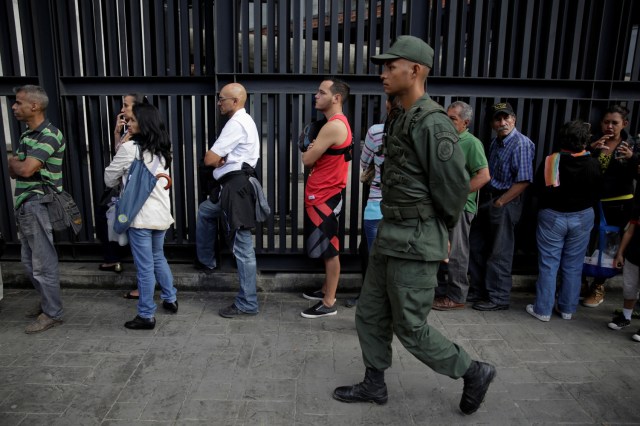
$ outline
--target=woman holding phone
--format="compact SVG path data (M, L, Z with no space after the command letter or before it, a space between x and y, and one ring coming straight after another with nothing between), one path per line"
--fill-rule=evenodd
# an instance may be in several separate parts
M607 224L624 228L631 218L634 202L634 189L633 182L638 173L638 156L634 154L632 144L628 134L624 129L629 124L628 117L629 111L626 107L619 105L611 105L605 112L600 123L600 133L595 135L588 149L599 162L603 179L601 196L600 200ZM583 280L583 292L586 296L582 302L583 306L593 308L599 306L604 300L605 290L604 286L605 278L595 278L590 289L585 277ZM599 221L599 217L596 217L596 228Z
M104 262L98 266L101 271L112 271L118 273L122 272L121 257L121 249L118 243L113 241L109 241L106 214L113 197L117 197L119 193L119 187L107 189L103 195L102 200L96 211L96 231L98 238L102 241L103 255ZM116 117L116 122L114 130L114 136L111 143L111 154L115 155L122 144L126 142L130 139L127 123L131 119L133 106L139 103L149 104L146 96L139 93L129 93L123 97L123 102L122 107L119 113ZM124 297L130 299L138 299L137 289L124 293Z
M165 232L173 223L169 193L164 187L165 182L160 178L140 210L133 219L127 233L137 272L139 298L137 308L138 314L133 320L125 323L125 327L131 329L153 329L155 325L154 313L157 307L153 300L156 281L161 286L162 307L173 314L178 312L177 292L173 284L173 277L163 251ZM142 159L145 165L153 175L163 174L168 176L172 158L169 136L157 108L151 105L138 103L133 106L133 113L128 123L131 142L122 144L104 174L105 184L109 187L118 186L128 175L129 169L135 159Z

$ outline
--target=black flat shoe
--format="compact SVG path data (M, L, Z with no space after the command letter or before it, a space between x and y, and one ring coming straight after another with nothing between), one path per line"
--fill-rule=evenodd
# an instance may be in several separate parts
M178 312L178 301L176 300L175 302L171 302L163 301L162 304L163 308L168 311L175 314L176 313Z
M490 301L487 301L483 302L477 302L472 305L473 310L486 311L491 311L508 310L509 308L509 304L497 304Z
M126 299L139 299L139 296L137 295L132 294L133 290L128 292L127 292L122 296Z
M137 315L133 320L129 321L124 324L125 328L136 330L144 330L142 329L149 330L154 329L156 323L155 318L143 318Z
M99 270L104 271L109 271L119 273L123 272L122 271L122 267L120 262L111 265L103 264L99 265Z

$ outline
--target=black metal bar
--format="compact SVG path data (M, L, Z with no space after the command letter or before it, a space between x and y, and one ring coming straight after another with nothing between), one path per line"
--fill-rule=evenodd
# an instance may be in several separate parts
M128 36L124 43L124 48L128 51L127 60L129 65L127 69L131 76L140 76L144 75L144 55L141 53L144 52L143 45L143 26L139 25L139 17L143 15L139 2L127 1L124 6L125 16L123 23L126 27Z
M360 221L359 209L360 191L360 168L359 164L360 154L360 142L366 134L366 128L363 136L363 116L358 112L363 111L363 95L356 95L351 97L353 104L349 120L352 125L352 133L354 144L354 150L350 176L351 184L351 190L349 195L351 211L349 226L351 231L348 236L349 240L350 253L356 253L358 245L359 232L353 232L353 230L358 230ZM347 209L348 204L344 203L343 210Z
M13 3L9 1L4 1L4 13L0 17L0 60L3 65L4 74L20 74L19 63L19 57L17 45L18 33L15 20L13 19L14 13Z
M278 19L278 45L277 49L278 53L278 69L280 73L287 73L291 71L289 65L291 56L289 53L289 42L291 39L291 30L289 20L290 15L291 17L289 2L280 1L277 3Z
M177 41L180 49L179 54L180 61L179 64L179 72L175 71L177 75L187 76L191 76L191 67L192 63L191 54L189 12L189 0L179 0L178 5L178 31L175 33L180 35Z
M330 19L330 41L329 45L330 55L330 59L329 64L330 70L329 72L333 75L337 74L338 66L338 50L339 38L338 34L339 28L339 0L331 0Z
M154 36L151 40L149 47L150 56L155 58L155 66L154 70L156 75L161 76L171 75L168 71L168 67L166 59L166 52L164 48L165 34L166 29L165 14L163 4L158 4L153 4L153 11L155 31Z
M58 64L54 39L51 15L52 13L50 1L38 2L34 2L32 9L33 29L33 38L37 41L36 58L37 66L39 74L39 84L46 92L49 98L49 104L47 108L47 116L56 126L62 122L61 118L60 97L58 83L58 76L59 68L54 65Z
M33 8L37 8L37 3L30 1L22 1L18 3L19 13L22 18L20 21L21 29L20 36L22 40L22 51L18 50L18 54L22 53L26 75L39 75L44 72L47 68L42 66L38 59L39 51L39 44L37 43L39 35L47 32L45 28L38 28L36 33ZM48 10L49 4L44 10L37 9L39 19L45 19L44 14ZM52 34L48 34L49 39L47 44L50 44ZM44 24L51 29L51 22ZM48 66L55 65L49 62ZM15 70L20 73L19 68ZM41 77L38 81L42 82Z
M267 60L267 72L271 73L276 71L275 62L276 51L275 34L275 19L276 9L274 5L275 0L266 0L267 4L266 13L267 18L266 31Z
M165 20L164 43L160 43L155 47L159 51L163 51L166 63L166 75L173 76L178 74L177 57L180 53L176 51L176 42L175 38L178 34L175 21L176 11L176 5L175 0L163 0L166 4L166 11L164 14Z
M363 53L363 49L355 48L354 65L354 74L361 74L365 72L368 68L364 62L365 60ZM365 10L365 0L357 0L356 18L356 22L364 21L366 19ZM360 24L356 26L356 37L355 42L356 46L365 46L364 32L365 26ZM371 54L371 50L367 53Z
M274 163L279 167L269 170L279 170L281 175L277 180L277 206L274 210L278 213L278 225L281 232L279 233L279 247L287 247L287 233L282 231L287 229L287 220L288 195L291 181L287 166L289 162L290 154L290 139L287 130L288 116L287 111L289 103L288 98L294 95L280 94L276 96L277 104L277 144L277 163L274 152L270 154L274 159ZM276 122L270 120L267 122Z
M192 47L193 75L203 75L202 64L202 58L203 54L201 37L199 35L204 34L203 20L201 17L201 5L199 1L192 1L190 13L191 13L192 30L193 34L192 41L193 45Z
M407 2L407 13L409 25L407 34L410 34L427 41L429 40L429 32L430 28L428 24L429 20L429 2L421 0L412 0Z
M351 65L352 61L351 56L351 0L343 0L342 5L343 5L342 40L343 51L341 61L342 59L342 67L341 71L344 75L350 73Z
M97 50L96 35L102 32L96 32L92 18L92 9L91 5L79 1L78 7L79 11L79 30L81 37L82 52L81 57L83 61L84 69L82 70L85 75L98 75L97 64Z
M251 66L250 55L250 38L253 37L255 42L256 31L250 31L249 8L249 0L242 0L240 6L239 29L242 41L241 52L242 60L240 66L240 72L247 73L251 71L250 64Z
M456 41L456 37L458 34L456 23L459 17L458 8L458 2L453 1L446 3L446 8L443 10L447 24L446 27L446 37L441 45L442 49L442 54L443 60L441 65L442 69L437 73L444 75L455 75L454 68L454 63L456 56L456 52L459 52L460 50Z
M262 62L262 2L253 2L254 24L253 29L254 41L254 50L253 48L254 57L253 61L254 65L254 73L259 73L263 71ZM219 71L224 71L223 70L218 67Z
M325 17L326 11L325 4L325 0L317 0L318 5L317 14L317 50L316 54L317 62L317 73L321 75L325 74L325 68L324 64L325 60L325 39L326 35L325 22Z

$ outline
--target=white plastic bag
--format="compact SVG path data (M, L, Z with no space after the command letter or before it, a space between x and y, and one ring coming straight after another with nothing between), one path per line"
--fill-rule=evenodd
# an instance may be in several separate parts
M113 226L115 219L115 203L111 204L106 213L107 220L108 234L108 241L118 242L119 246L126 246L128 243L128 239L126 231L120 234L115 232Z

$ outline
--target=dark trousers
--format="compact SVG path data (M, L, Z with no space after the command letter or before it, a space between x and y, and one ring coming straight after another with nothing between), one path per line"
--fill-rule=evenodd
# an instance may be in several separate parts
M522 213L522 194L501 208L494 207L493 202L500 195L487 192L481 199L477 215L472 225L469 238L471 251L469 264L470 282L469 297L478 298L502 305L509 304L512 285L512 266L515 242L514 231Z

